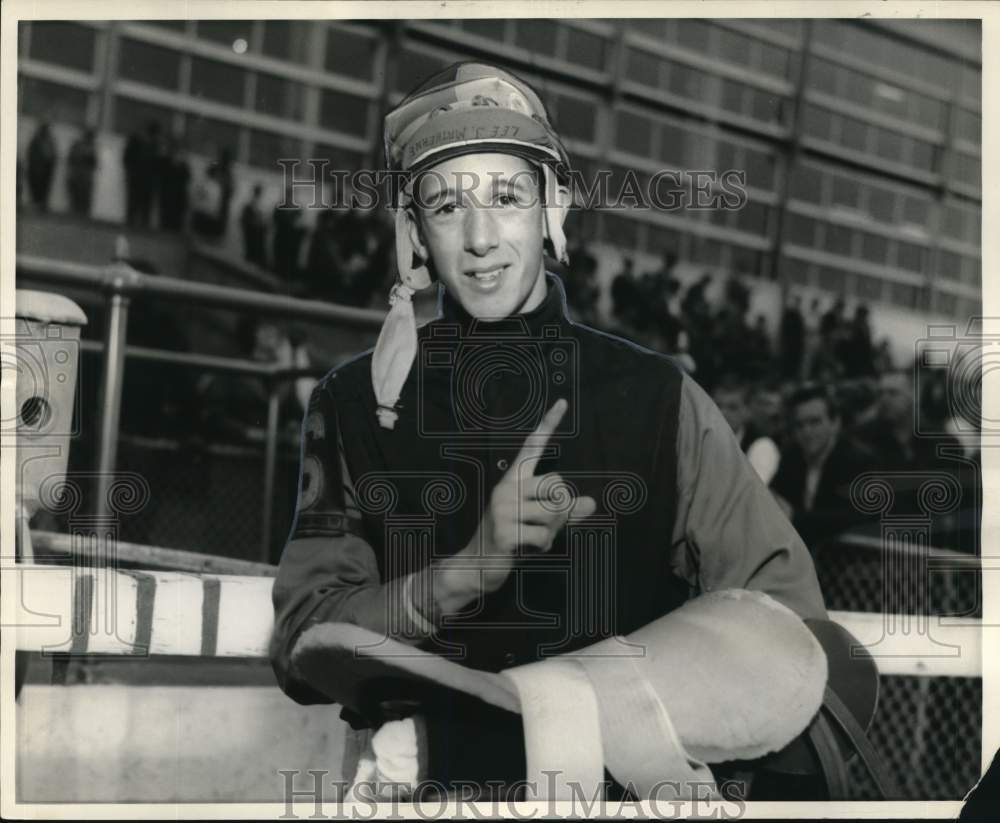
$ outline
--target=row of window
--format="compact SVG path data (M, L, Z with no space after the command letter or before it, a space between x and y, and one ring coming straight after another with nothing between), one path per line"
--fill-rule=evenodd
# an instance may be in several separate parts
M979 100L981 95L981 72L977 66L964 64L956 59L943 56L932 50L895 37L884 28L875 29L868 26L840 20L815 20L814 35L816 41L837 52L893 72L904 77L916 78L945 92L949 95L957 88L970 100ZM971 27L979 27L978 20L963 21Z
M733 64L741 68L754 70L781 78L787 78L791 71L793 53L790 49L770 43L708 20L694 19L631 19L626 22L626 26L637 33ZM763 22L763 27L770 27L772 21Z
M733 80L710 74L681 62L663 57L649 51L629 46L626 50L625 78L654 92L665 91L684 98L767 124L786 124L789 108L785 98Z
M931 310L950 317L969 318L982 314L981 302L936 289L930 295L930 306L927 305L927 293L924 287L891 281L869 275L840 268L813 263L799 258L786 256L782 260L782 269L790 285L816 288L865 302L888 302L909 310Z
M668 168L711 169L722 171L732 169L746 171L748 186L764 190L774 189L775 161L773 153L685 127L680 121L624 108L615 112L614 146L619 149L655 165L659 162Z
M796 200L842 211L855 212L860 220L871 220L888 226L916 228L922 231L927 230L932 202L929 194L887 186L881 183L877 177L841 173L832 169L806 162L797 164L792 170L789 183L790 196ZM959 242L976 246L980 245L981 210L977 207L950 201L944 204L941 228L943 235Z
M860 229L821 220L794 212L786 214L784 241L798 246L818 249L841 256L864 260L877 265L893 267L919 274L925 271L929 250L923 245L887 237ZM976 256L942 252L937 270L931 274L978 287L981 275L981 260Z

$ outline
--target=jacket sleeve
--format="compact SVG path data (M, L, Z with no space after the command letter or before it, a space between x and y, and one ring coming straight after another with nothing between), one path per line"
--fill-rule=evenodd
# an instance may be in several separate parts
M678 499L671 554L672 567L697 593L728 588L741 588L762 591L796 612L802 618L827 618L826 611L811 557L801 539L745 457L728 424L710 398L690 377L683 377L677 440Z
M280 687L298 703L332 702L298 677L289 657L302 631L319 622L348 622L415 645L427 637L432 629L413 609L406 594L407 577L382 582L374 551L365 535L343 449L333 397L325 380L313 389L303 425L298 500L291 533L282 555L272 594L275 618L270 651L272 665Z

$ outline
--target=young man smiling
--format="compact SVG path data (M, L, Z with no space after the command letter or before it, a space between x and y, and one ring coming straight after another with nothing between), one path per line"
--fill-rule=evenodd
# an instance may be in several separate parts
M293 653L300 636L316 625L348 623L493 673L567 653L647 626L698 594L724 589L759 591L802 618L826 618L812 562L801 540L747 462L723 417L704 393L668 358L569 321L561 282L545 270L545 251L565 261L568 157L535 91L506 70L467 62L450 67L422 84L385 119L387 165L407 179L395 217L399 276L377 347L330 373L314 391L303 429L302 479L296 517L274 587L275 629L271 658L281 687L298 702L331 702L328 691L297 669ZM525 744L519 718L499 709L455 703L427 714L420 772L449 786L463 780L510 786L525 777ZM364 704L345 713L355 727L371 727L416 710L373 688ZM411 294L436 283L442 287L439 318L416 329ZM753 682L766 694L769 647L755 673L733 672L737 687L757 700Z

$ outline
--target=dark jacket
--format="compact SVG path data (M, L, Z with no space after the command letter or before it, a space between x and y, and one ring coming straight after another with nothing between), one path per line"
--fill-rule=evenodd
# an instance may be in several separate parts
M791 445L783 452L779 467L771 483L771 488L785 499L793 508L793 524L811 550L822 540L833 538L840 533L865 522L867 517L859 512L851 501L851 485L858 476L873 470L875 466L873 454L840 434L821 468L819 480L810 510L805 507L806 481L808 468L802 450L796 445Z

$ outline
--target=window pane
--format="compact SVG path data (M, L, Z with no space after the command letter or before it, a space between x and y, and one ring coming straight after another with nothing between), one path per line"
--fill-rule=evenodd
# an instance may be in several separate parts
M790 212L786 216L785 230L787 242L797 245L812 248L815 244L815 235L816 221L812 219L796 213Z
M955 122L956 132L956 136L976 144L981 143L981 115L968 110L959 108L956 112Z
M335 73L368 81L372 80L374 76L377 43L374 39L341 29L331 28L327 35L326 58L326 68ZM406 74L400 78L400 82L409 89L415 81L425 75ZM439 64L435 60L431 71L435 71Z
M170 90L177 90L179 82L180 62L181 57L178 52L158 46L126 38L120 40L118 67L119 75L128 79Z
M880 279L861 274L857 274L855 279L856 293L859 298L863 300L881 300L883 290L884 282Z
M601 215L601 221L603 228L603 239L611 244L630 249L637 247L638 237L638 223L634 220L616 215L606 213Z
M819 287L827 291L837 293L841 293L845 290L846 280L844 272L838 269L823 266L819 270Z
M922 271L925 252L924 248L909 243L897 242L898 252L898 264L901 268L918 273Z
M596 138L596 129L597 107L593 103L574 97L564 95L558 97L557 110L558 129L559 133L568 137L593 142Z
M979 159L972 156L959 153L956 152L954 156L955 162L955 173L957 178L963 182L978 187L980 186L981 174L981 163Z
M840 116L841 130L841 136L840 140L841 144L847 148L857 151L865 151L867 144L867 135L868 127L862 122L850 117Z
M279 170L278 159L296 159L301 157L301 140L284 135L251 129L249 144L249 164L278 171Z
M820 171L814 168L805 166L797 166L792 173L790 181L790 191L793 198L807 202L820 203L822 199L822 175Z
M502 20L480 19L466 19L461 22L462 28L477 35L500 41L504 40L506 21Z
M668 163L683 164L684 160L688 132L667 122L660 125L660 140L659 151L660 159Z
M659 83L659 72L662 61L653 55L645 51L629 48L626 67L626 77L630 80L647 86L656 87Z
M668 86L670 91L679 95L696 99L700 97L702 76L696 71L684 65L674 62L669 62Z
M89 93L85 91L34 78L24 78L21 94L21 111L25 115L53 121L70 123L81 127L86 125L86 116Z
M903 142L901 136L897 133L884 129L876 129L877 138L876 143L876 153L880 156L893 162L902 162L902 150Z
M159 124L161 133L166 134L170 132L173 118L171 111L166 108L120 96L115 98L114 114L114 130L120 134L125 135L135 132L144 132L151 121Z
M67 22L32 22L29 56L33 59L56 64L88 73L93 70L96 35L96 30L88 26Z
M828 110L807 104L804 114L804 128L805 134L825 140L830 140L832 136L833 124L832 114Z
M721 104L722 108L728 111L739 113L743 112L743 103L745 87L741 84L728 80L722 79L722 93Z
M676 21L677 42L692 50L701 51L707 50L711 25L701 20L690 18L684 18Z
M853 209L858 208L860 193L860 184L851 179L839 176L834 176L832 180L832 203L838 205Z
M605 43L603 38L593 33L581 30L574 27L568 27L567 61L596 70L602 70L604 66Z
M942 124L943 106L938 100L922 95L912 93L915 99L915 113L917 121L923 125L936 129L940 129Z
M244 39L248 44L251 40L252 21L226 20L203 20L197 22L196 33L199 38L210 40L223 45L230 46L238 39Z
M244 85L245 71L221 62L194 57L191 66L191 92L192 96L236 106L242 106L244 98Z
M974 258L969 256L962 256L961 279L963 283L970 286L977 287L981 287L981 262L978 258Z
M888 222L893 222L893 216L895 197L893 192L872 186L868 189L868 211L872 216L881 221Z
M788 51L783 48L762 42L758 44L760 52L760 67L764 72L782 77L786 76L788 64Z
M862 233L862 255L865 260L881 265L886 265L888 256L888 248L889 244L887 239L878 235L867 233Z
M557 33L556 24L550 20L542 19L522 20L516 20L515 31L515 44L533 53L548 55L554 55L556 49Z
M830 95L837 95L837 75L840 70L836 65L820 58L810 60L808 82L811 87Z
M844 70L846 78L846 96L854 103L860 106L869 107L872 105L872 81L866 76L854 71Z
M396 91L409 93L416 78L426 78L446 66L447 62L435 56L415 51L411 49L404 49L399 56L395 81Z
M335 130L364 137L368 135L368 113L370 105L367 99L330 90L324 90L321 97L320 118L320 125L324 128Z
M261 22L263 30L261 48L264 55L303 64L308 62L309 23L304 21L266 20Z
M301 120L303 113L303 87L295 81L290 81L270 74L258 74L256 80L255 109L261 112L291 120Z
M825 231L824 248L832 253L847 256L851 254L851 247L853 232L849 229L845 227L832 224L826 224Z
M744 148L744 162L746 169L748 185L758 188L770 190L774 184L774 158L768 154L749 148Z
M750 90L751 107L750 112L753 118L763 122L780 122L783 102L783 97L756 90Z
M891 299L893 303L900 306L913 309L918 308L919 296L919 292L916 287L909 285L897 283L891 284Z
M746 36L719 26L717 27L718 37L719 56L724 60L746 66L750 64L750 40Z
M920 140L910 138L911 152L911 165L919 169L927 171L931 171L933 167L935 153L933 144Z
M210 157L216 157L223 151L227 150L234 156L238 145L238 127L234 124L194 115L187 115L187 139L190 150L195 153Z
M363 155L358 152L337 146L322 144L316 146L313 154L317 160L328 160L329 164L326 168L326 174L336 171L344 171L353 172L362 169L365 164Z
M903 222L922 226L927 223L929 215L929 202L915 197L907 196L903 198Z
M735 224L740 230L759 235L765 234L769 208L763 204L749 201L743 207L736 212Z
M626 111L617 113L616 146L621 149L645 157L651 153L652 125L651 120Z

